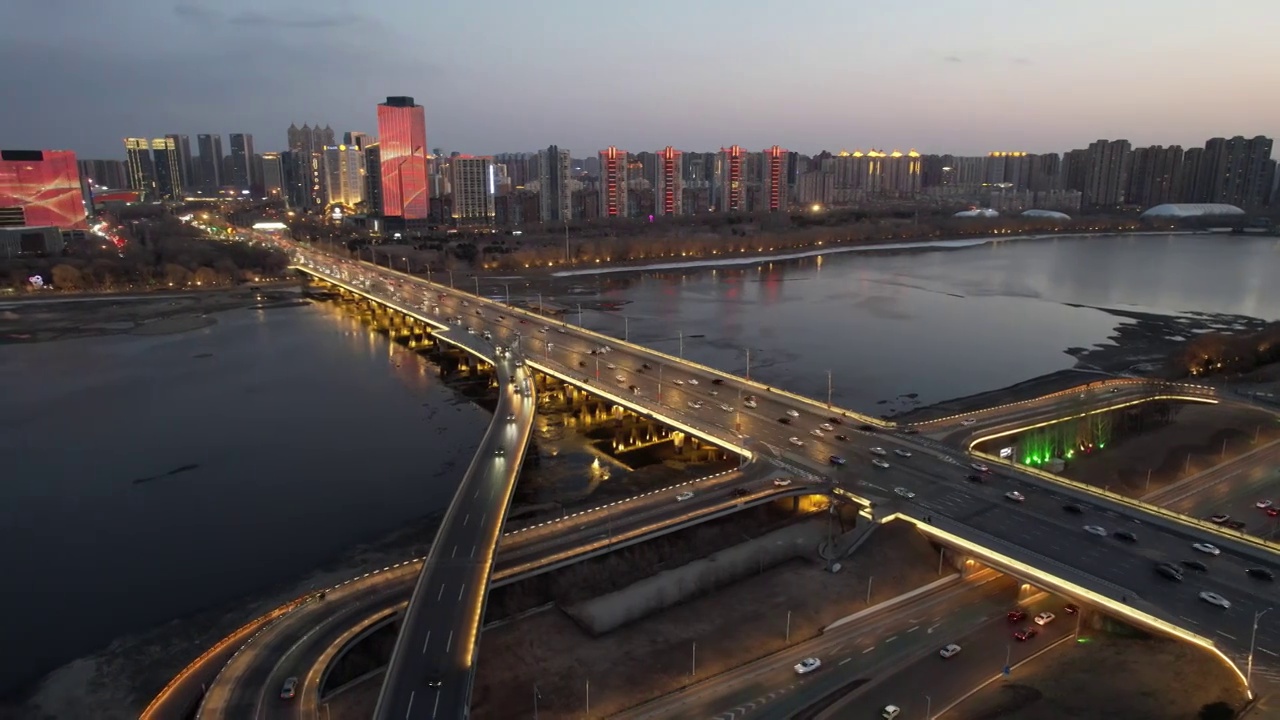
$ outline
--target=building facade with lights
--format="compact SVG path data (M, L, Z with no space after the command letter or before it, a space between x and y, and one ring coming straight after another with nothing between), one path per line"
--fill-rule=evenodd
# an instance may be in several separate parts
M718 198L717 209L722 212L737 212L745 210L745 179L746 153L739 145L733 145L728 148L721 148L716 159L717 166L716 170L717 194Z
M182 165L178 143L170 137L156 138L151 141L152 161L155 191L159 199L174 201L182 199L184 194Z
M449 164L449 177L452 195L451 216L455 226L492 226L495 220L496 168L491 156L458 155L451 158Z
M64 230L83 230L87 228L84 190L74 152L63 150L0 150L0 226L19 227L54 227Z
M428 219L430 209L427 170L427 148L425 132L425 109L408 96L394 96L378 106L379 161L382 180L382 213L389 218L400 218L406 221Z
M323 159L325 194L328 204L342 205L353 208L365 200L365 155L359 147L342 144L323 148Z
M684 214L682 153L670 146L657 153L658 166L656 174L655 193L655 215L664 216L675 216Z
M598 153L600 182L599 187L599 213L602 218L628 217L628 153L611 145L610 147Z
M763 209L768 212L785 212L789 206L787 173L789 152L776 145L763 152L763 161L761 171L763 191Z

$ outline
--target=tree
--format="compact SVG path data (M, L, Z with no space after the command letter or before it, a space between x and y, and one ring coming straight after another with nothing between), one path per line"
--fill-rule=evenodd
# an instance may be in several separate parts
M52 275L54 287L61 290L78 290L84 287L83 277L78 269L70 265L64 264L60 264L52 267Z
M1204 705L1200 710L1198 714L1199 720L1233 720L1236 716L1236 711L1230 704L1221 701Z
M199 267L194 275L194 280L197 285L203 287L211 287L219 284L219 277L217 272L209 267Z

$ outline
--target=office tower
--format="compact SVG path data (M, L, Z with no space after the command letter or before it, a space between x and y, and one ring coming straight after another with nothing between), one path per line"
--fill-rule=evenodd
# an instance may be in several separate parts
M358 147L345 145L325 147L323 154L323 162L326 198L329 204L340 204L352 208L364 201L365 183L365 155Z
M127 172L129 189L137 190L147 196L154 194L152 163L150 152L150 144L146 138L125 138Z
M728 148L721 148L716 160L715 182L717 187L718 203L717 209L722 212L737 212L745 209L745 166L746 154L740 146L733 145Z
M119 189L128 187L128 176L126 163L118 160L79 160L78 165L81 178L89 182L91 186L106 188Z
M763 209L768 212L785 212L788 208L788 185L786 180L787 170L788 151L775 145L763 152L762 184L764 191Z
M183 199L183 194L181 160L176 142L168 137L152 139L151 144L155 187L159 199L174 201Z
M79 169L74 152L62 150L0 150L0 226L55 227L62 229L86 229L86 213Z
M381 215L383 205L382 196L382 178L380 162L380 143L372 142L364 148L366 172L365 177L365 213L371 215Z
M682 153L670 146L657 153L658 160L657 179L655 186L655 214L668 216L683 215L683 178Z
M351 147L355 147L362 150L375 140L368 133L353 131L348 131L343 133L343 140L341 144Z
M187 191L197 185L189 136L180 134L169 134L164 137L173 142L179 160L180 176L179 180L182 188Z
M231 172L230 183L238 192L243 193L251 189L255 179L252 173L252 159L254 155L253 136L249 134L234 133L229 135Z
M552 145L539 153L538 170L540 214L542 222L568 222L572 216L571 194L569 184L571 172L571 158L569 150L561 150L556 145Z
M261 180L263 196L271 200L280 200L287 201L284 167L281 153L275 152L266 152L261 155Z
M628 160L627 153L613 146L598 152L599 172L599 217L626 217L628 213Z
M459 226L492 225L495 219L495 205L494 200L496 189L495 167L491 156L478 157L467 155L460 155L449 159L449 176L452 195L452 204L451 213L454 223Z
M423 107L415 104L412 97L395 96L380 104L377 111L382 181L382 209L385 216L402 218L406 220L425 220L429 214L429 191L427 175L425 124L425 112Z
M1267 203L1275 165L1271 161L1273 139L1262 136L1247 139L1242 136L1236 136L1230 139L1214 138L1205 143L1202 172L1206 202L1222 203L1251 208L1261 207Z
M1084 186L1082 190L1082 202L1086 207L1119 206L1126 202L1124 195L1128 180L1131 145L1127 140L1112 141L1101 139L1091 144L1086 151L1084 173Z
M223 183L223 175L222 170L223 158L222 135L197 134L199 176L201 189L208 194L216 193Z

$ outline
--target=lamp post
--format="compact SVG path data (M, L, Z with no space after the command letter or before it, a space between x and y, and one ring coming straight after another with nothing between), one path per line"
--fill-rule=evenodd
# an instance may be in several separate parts
M510 298L509 283L503 283L505 294L505 304L510 305Z
M577 304L577 308L579 323L579 327L581 328L583 324L583 320L582 309L581 304Z
M426 271L427 279L428 283L431 283L431 267L430 263L426 263Z
M449 285L452 290L454 287L454 278L452 270L447 270L449 277Z
M683 332L678 330L679 350L679 358L683 360Z
M473 275L473 279L475 283L475 295L479 296L479 280L478 275Z
M827 406L830 410L832 403L832 392L833 388L832 377L832 371L828 368L827 373L828 384L827 382Z
M543 309L542 296L540 292L537 293L539 313L541 316L543 313Z
M406 274L412 274L410 267L410 260L406 257L401 258L404 260L406 269Z
M534 720L537 720L538 716L538 702L540 695L536 683L533 686L533 692L534 696L533 700L534 706Z
M792 612L787 610L786 621L785 643L788 645L790 644L790 628Z
M625 315L623 316L624 322L624 342L629 342L629 318Z
M866 598L866 603L869 607L871 597L872 583L874 579L874 576L870 576L868 579Z
M1251 677L1258 625L1262 616L1274 608L1269 607L1254 614L1249 654L1247 663L1246 680L1247 689L1252 690L1251 681Z
M750 379L750 348L748 347L744 350L746 350L746 369L745 378L748 382Z
M925 720L932 720L931 705L931 698L929 695L925 695L926 703L926 711Z

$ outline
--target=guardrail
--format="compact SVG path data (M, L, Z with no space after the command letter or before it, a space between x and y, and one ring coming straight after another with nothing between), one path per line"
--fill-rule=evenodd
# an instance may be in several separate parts
M1102 497L1125 506L1160 516L1165 519L1198 530L1203 531L1273 553L1280 553L1280 544L1243 533L1234 534L1215 524L1166 509L1162 507L1051 473L1035 468L1017 464L989 454L977 451L971 451L971 455L992 464L998 465L1082 492Z

